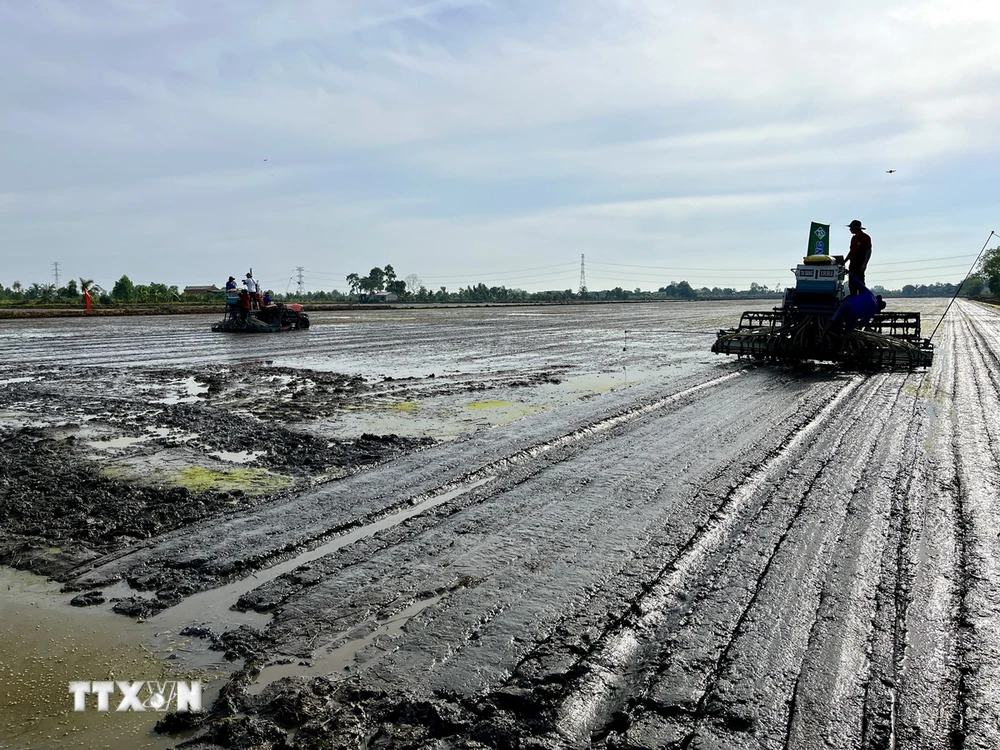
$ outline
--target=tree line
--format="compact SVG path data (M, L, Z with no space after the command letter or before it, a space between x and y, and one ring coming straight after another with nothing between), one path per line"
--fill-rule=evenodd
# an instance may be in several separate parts
M745 291L729 287L693 287L688 281L671 282L653 291L618 287L599 291L565 289L533 292L501 285L488 286L484 283L461 287L453 291L444 286L428 289L414 273L399 280L392 264L374 268L366 274L353 273L346 276L347 290L313 291L288 295L267 291L277 301L375 302L377 293L389 292L400 301L423 303L512 303L658 299L707 300L780 298L785 288L778 284L773 288L754 282ZM135 284L124 274L108 291L87 278L71 279L61 288L53 284L32 283L26 287L16 280L8 288L0 283L0 301L8 303L27 303L82 304L82 289L88 289L94 304L109 305L180 302L183 296L177 286L160 283ZM1000 296L1000 246L986 251L975 272L966 279L961 289L954 283L908 284L896 290L875 285L872 290L887 297L951 297L958 292L965 297ZM221 293L183 297L185 301L216 302L221 298Z
M111 305L115 304L162 303L179 301L181 297L178 286L152 282L145 284L135 284L124 274L115 284L111 290L106 290L92 280L83 278L69 280L65 286L58 287L54 284L33 283L25 287L19 281L15 281L9 288L0 283L0 301L30 303L82 303L83 289L88 290L93 304Z

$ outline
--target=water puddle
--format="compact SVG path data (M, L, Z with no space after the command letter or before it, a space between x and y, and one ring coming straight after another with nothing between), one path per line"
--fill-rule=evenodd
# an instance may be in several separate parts
M392 639L401 636L405 625L414 617L434 605L442 599L444 595L438 595L429 599L419 601L402 610L394 616L379 622L377 626L371 633L338 646L328 646L315 651L307 666L294 659L287 663L278 663L266 666L248 688L250 694L257 695L268 685L284 677L293 676L313 677L318 676L331 676L348 671L355 661L357 654L370 645L384 638Z
M85 440L85 444L99 451L110 451L121 450L139 444L146 443L153 440L168 440L173 443L182 444L198 438L197 434L174 428L156 427L146 427L146 434L138 436L123 436ZM92 430L90 434L96 434Z
M350 544L396 525L464 494L494 479L488 476L450 491L430 497L408 508L334 538L319 546L247 577L223 586L193 595L177 605L154 616L150 620L158 629L178 632L188 625L196 625L220 632L246 624L260 627L270 621L270 615L253 612L241 612L230 609L243 595L272 580L305 564L333 553Z
M137 437L128 437L126 436L115 438L85 441L87 445L98 450L113 450L126 448L136 444L146 442L152 439L152 436L146 435Z
M0 386L6 385L14 383L31 382L42 379L37 376L25 376L23 377L15 377L3 379L0 379Z
M168 387L176 392L161 399L154 400L153 403L159 403L171 405L187 403L194 403L200 401L202 397L208 393L209 387L207 384L200 383L194 375L171 384Z
M81 608L69 607L57 584L34 575L0 566L0 652L3 656L0 674L0 747L60 750L71 748L131 748L156 750L174 746L184 738L159 736L151 730L163 714L155 711L98 712L91 702L87 711L74 712L69 681L133 681L201 680L206 708L222 686L218 676L179 670L172 662L157 658L147 646L148 632L142 625L98 607Z
M262 456L267 454L261 451L246 451L236 452L218 451L207 454L208 456L225 462L241 464L251 462Z

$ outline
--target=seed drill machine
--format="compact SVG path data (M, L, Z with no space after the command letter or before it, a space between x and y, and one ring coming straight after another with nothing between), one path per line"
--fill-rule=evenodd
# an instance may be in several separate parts
M849 368L876 369L909 369L931 366L934 348L929 340L921 337L919 312L879 312L866 322L862 321L855 330L846 331L837 325L829 326L831 318L845 298L845 272L843 256L831 256L826 253L829 225L812 223L809 253L794 270L796 285L786 289L781 306L768 311L745 311L737 328L719 331L712 352L761 360L782 362L827 361Z

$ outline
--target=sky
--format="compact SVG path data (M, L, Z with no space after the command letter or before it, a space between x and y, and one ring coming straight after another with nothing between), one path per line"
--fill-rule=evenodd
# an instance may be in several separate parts
M832 224L831 246L846 254L851 219L862 219L875 245L867 281L889 287L962 279L992 230L1000 230L1000 126L1000 2L984 1L641 0L6 0L0 8L0 284L52 283L55 262L62 278L87 277L108 289L124 273L136 283L219 284L252 268L263 284L280 292L296 285L300 266L306 289L346 289L344 276L391 263L401 279L413 273L430 289L482 283L534 290L578 288L583 254L588 288L656 288L684 279L696 286L792 285L791 269L806 251L810 221Z

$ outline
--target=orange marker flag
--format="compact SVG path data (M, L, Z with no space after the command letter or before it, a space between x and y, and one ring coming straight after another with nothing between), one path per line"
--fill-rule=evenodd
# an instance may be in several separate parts
M85 305L85 309L87 312L91 311L91 297L87 288L83 288L83 293Z

